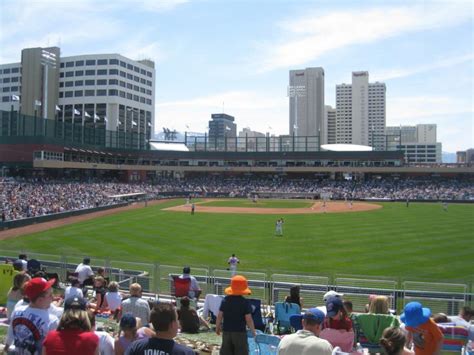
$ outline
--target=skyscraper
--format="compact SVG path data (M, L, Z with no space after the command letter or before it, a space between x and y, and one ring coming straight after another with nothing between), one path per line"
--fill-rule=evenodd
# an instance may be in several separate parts
M309 68L298 70L291 70L289 74L289 86L288 90L289 102L289 131L291 135L300 136L318 136L325 137L324 126L325 105L324 100L324 69L320 67L316 68ZM323 138L320 143L326 143Z
M327 144L335 144L336 142L336 109L330 106L331 105L326 105L325 108L325 113L324 130L326 133L325 138L324 136L322 140Z
M352 85L344 84L336 85L336 143L356 144L372 146L376 150L385 150L385 144L386 100L386 88L384 83L369 83L369 73L364 71L352 73Z

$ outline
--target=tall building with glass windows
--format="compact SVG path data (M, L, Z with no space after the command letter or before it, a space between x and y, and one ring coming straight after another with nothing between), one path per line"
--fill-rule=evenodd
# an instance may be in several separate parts
M384 83L369 83L369 73L365 71L352 73L352 84L344 84L336 85L336 143L354 144L371 146L376 150L385 150L386 101L386 87Z
M72 125L62 125L68 129L116 132L114 138L126 133L131 133L137 137L134 142L128 142L123 146L133 148L141 148L146 146L154 131L155 83L154 61L148 60L135 61L118 54L95 54L60 57L60 50L57 46L48 48L30 48L22 50L21 63L6 64L0 65L0 89L2 97L0 110L18 110L23 114L61 122L72 123ZM105 145L113 145L106 141L112 138L104 134ZM70 132L62 132L67 136Z

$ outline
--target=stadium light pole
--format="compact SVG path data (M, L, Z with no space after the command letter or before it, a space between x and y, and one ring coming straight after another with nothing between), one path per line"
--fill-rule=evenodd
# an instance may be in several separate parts
M293 125L293 130L295 133L294 135L298 136L298 130L299 126L298 117L298 97L305 97L306 95L306 86L302 85L292 85L288 86L287 96L295 99L295 119Z

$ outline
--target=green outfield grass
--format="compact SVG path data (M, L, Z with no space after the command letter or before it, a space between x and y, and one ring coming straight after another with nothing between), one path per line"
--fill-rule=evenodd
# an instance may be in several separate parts
M474 282L474 205L450 204L447 212L443 211L440 204L424 203L411 203L408 209L404 203L382 203L383 208L371 211L334 214L289 215L227 214L191 213L163 211L162 208L184 204L182 199L150 207L133 210L0 242L0 249L25 250L51 254L97 257L140 262L155 262L172 265L210 266L216 268L225 268L227 259L231 253L236 253L241 260L241 268L247 270L259 270L271 273L310 273L316 275L346 274L400 277L408 279L432 281L461 281ZM274 236L275 220L284 216L284 237Z
M255 202L252 202L252 200L244 199L222 199L224 200L219 200L204 202L200 202L199 205L207 206L220 207L239 207L246 208L250 207L255 208L307 208L311 207L314 203L314 201L308 200L275 200L259 199Z

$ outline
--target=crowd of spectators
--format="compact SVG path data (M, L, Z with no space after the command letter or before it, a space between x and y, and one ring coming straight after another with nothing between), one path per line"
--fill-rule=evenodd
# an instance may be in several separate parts
M204 196L208 195L235 196L245 197L256 194L303 194L307 197L318 198L323 195L333 199L376 199L399 200L434 200L445 201L474 200L474 181L463 180L378 179L365 181L306 179L308 178L292 179L277 177L226 177L211 175L213 176L191 177L182 179L166 178L157 179L150 183L122 183L115 181L90 180L84 181L11 178L0 180L0 209L3 221L15 220L62 212L112 205L123 201L119 198L113 196L136 193L146 193L149 200L163 196L181 196L185 194Z

